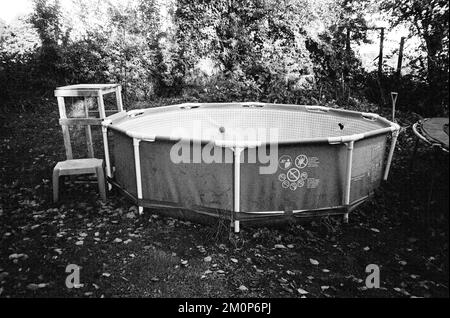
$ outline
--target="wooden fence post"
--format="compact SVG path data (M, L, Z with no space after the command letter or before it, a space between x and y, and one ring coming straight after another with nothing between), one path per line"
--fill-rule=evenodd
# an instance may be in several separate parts
M399 53L397 66L396 75L396 76L398 80L401 76L402 61L403 57L403 52L405 37L401 37L400 42Z
M384 93L382 77L383 75L383 54L384 34L384 27L380 27L380 44L379 48L378 65L378 83L380 91L380 111L382 106L386 104Z

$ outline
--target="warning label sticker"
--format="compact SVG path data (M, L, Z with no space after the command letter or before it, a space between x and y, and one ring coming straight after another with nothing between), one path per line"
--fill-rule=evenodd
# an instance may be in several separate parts
M382 171L382 162L378 162L378 163L372 165L370 173L371 175L371 182L374 183L378 182L381 177Z
M287 173L287 179L292 182L293 182L297 181L300 177L300 172L299 170L295 168L291 168Z
M287 189L294 191L300 188L306 187L308 189L314 189L318 187L320 180L316 178L310 177L311 171L304 171L308 168L315 168L319 166L319 157L309 157L304 154L298 154L293 161L293 157L289 155L282 155L279 159L278 165L281 170L283 170L278 176L278 180L281 184L282 188Z
M314 189L318 187L320 180L315 178L308 178L307 181L307 188L310 189Z
M282 170L286 170L290 168L293 164L293 162L291 156L287 155L284 155L279 158L279 166Z
M306 155L302 154L298 156L297 156L295 160L295 165L300 169L301 169L305 168L308 164L308 157Z
M319 166L319 158L317 157L311 157L309 158L308 167L311 168L315 168Z

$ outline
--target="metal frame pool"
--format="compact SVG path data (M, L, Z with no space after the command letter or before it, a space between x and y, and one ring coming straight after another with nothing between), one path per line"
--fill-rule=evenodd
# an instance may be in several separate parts
M240 231L240 222L272 221L276 219L331 214L343 214L346 222L350 211L368 198L379 185L382 179L387 180L400 126L376 114L317 106L291 105L248 102L244 103L191 103L120 112L106 118L102 124L107 177L108 181L119 188L137 204L141 214L144 207L164 208L194 212L201 215L229 219L236 233ZM245 162L251 151L271 146L271 142L263 139L245 140L221 138L221 133L239 125L254 126L260 123L267 126L277 122L282 136L277 142L278 164L276 172L270 175L261 175L258 169L264 164ZM211 143L213 152L218 151L233 158L231 163L174 163L167 157L176 142L185 142L191 145L198 144L202 149ZM194 120L217 126L217 135L197 138L193 135L175 137L168 132L184 125L191 127ZM392 135L387 160L385 153L388 135Z

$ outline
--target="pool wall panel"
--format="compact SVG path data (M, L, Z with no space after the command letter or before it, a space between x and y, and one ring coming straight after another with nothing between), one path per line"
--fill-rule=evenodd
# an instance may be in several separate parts
M249 152L254 150L245 149L242 154L244 158L241 163L240 188L240 212L310 210L342 206L345 186L345 171L348 151L346 144L298 144L296 145L280 145L276 157L276 170L270 174L261 174L260 168L269 165L260 163L248 162ZM221 153L223 163L192 163L193 157L192 152L188 163L173 163L169 155L175 142L155 140L155 142L143 141L139 143L140 152L143 199L148 201L166 203L191 209L209 208L233 211L233 163L224 161L234 156L229 148L213 147L213 151ZM355 142L353 158L350 202L356 202L372 193L381 181L385 156L386 136L382 135ZM130 193L136 197L136 173L134 163L133 139L119 132L113 132L113 150L115 171L114 176L116 182Z
M351 203L369 195L380 185L384 168L386 141L386 136L383 135L361 140L355 142L352 166L352 172L350 200Z
M134 156L133 139L120 132L114 131L112 133L112 137L113 144L112 151L114 159L114 179L120 186L131 194L137 196L136 176L136 172L134 162Z
M189 208L203 207L207 208L233 210L233 168L232 163L173 163L169 154L174 143L165 141L159 141L153 142L141 141L140 145L143 197L144 200L152 200L171 203ZM215 147L213 151L220 151L224 159L226 151L231 159L232 157L231 150ZM191 160L193 160L192 156L194 152L191 152Z
M266 211L285 211L317 209L342 205L342 197L344 183L346 154L344 145L312 144L310 145L284 145L279 147L277 159L277 171L273 174L260 174L260 164L243 163L241 170L241 212Z

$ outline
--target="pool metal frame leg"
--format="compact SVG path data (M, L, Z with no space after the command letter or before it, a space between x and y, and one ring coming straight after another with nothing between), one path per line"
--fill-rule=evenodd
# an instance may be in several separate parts
M102 131L104 150L105 157L106 173L108 178L112 178L112 173L110 161L109 147L108 143L107 132L107 128L106 126L102 126ZM112 185L108 182L108 189L110 190L112 189Z
M391 144L389 152L387 161L384 175L383 179L385 182L388 178L389 173L392 161L395 148L397 140L400 130L398 129L399 130L394 130L392 133L392 137Z
M347 149L347 155L346 172L345 185L344 200L343 204L347 207L347 211L344 215L344 223L348 223L349 219L349 215L348 208L350 204L351 183L352 167L353 155L354 145L354 141L349 141L351 142L346 143Z
M142 184L141 171L140 158L140 154L139 145L141 140L136 138L133 138L134 155L135 163L136 180L137 192L137 196L138 200L142 200L143 197L142 192ZM139 214L143 214L143 206L140 206L138 202L138 210Z
M239 214L240 210L240 162L241 154L244 149L243 147L235 147L233 148L232 148L234 155L234 188L234 199L233 197L234 205L234 212ZM240 229L240 221L238 220L234 220L234 231L235 233L239 233Z

